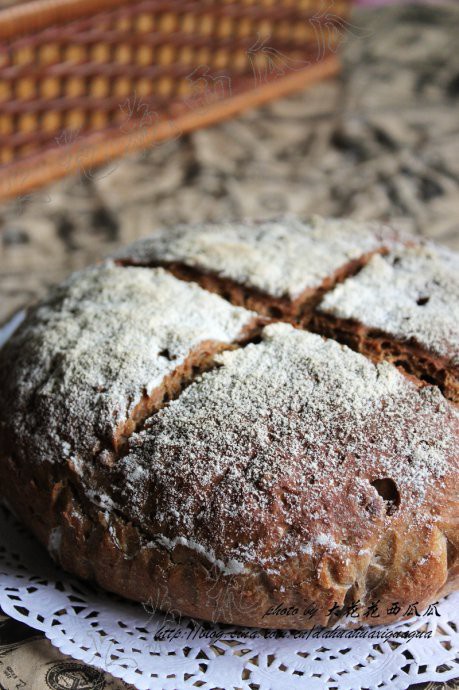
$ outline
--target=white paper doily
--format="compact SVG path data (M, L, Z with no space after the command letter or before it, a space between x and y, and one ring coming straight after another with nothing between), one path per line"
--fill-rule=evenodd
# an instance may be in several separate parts
M262 631L201 624L187 619L177 620L153 610L162 602L147 602L146 607L128 602L68 576L54 564L46 552L9 512L0 506L0 606L6 614L44 632L51 642L63 652L77 659L107 671L142 690L178 690L195 687L208 688L278 690L375 690L379 688L402 690L413 684L426 681L445 682L459 676L459 592L442 600L438 607L439 616L421 616L409 622L378 629L381 638L360 637L356 639L320 637L300 640L292 633L279 640L272 631L267 638ZM0 344L9 336L23 316L19 315L0 332ZM431 633L431 638L415 638L416 632ZM402 632L411 633L413 639L396 637ZM155 639L161 632L163 639Z
M333 688L351 690L384 688L402 690L417 682L431 680L446 681L459 676L459 592L442 600L438 607L439 616L420 617L412 622L379 629L382 633L425 630L432 631L432 638L404 640L388 639L295 639L293 632L283 639L261 637L261 631L208 625L205 637L200 638L201 624L184 619L180 621L152 612L152 602L145 607L130 603L71 578L55 566L45 551L4 508L0 508L0 607L10 616L42 631L62 652L107 671L142 690L175 690L194 687L197 680L202 688L251 688L253 683L262 690L318 689ZM156 634L169 630L170 639L155 640ZM208 635L221 636L215 643Z

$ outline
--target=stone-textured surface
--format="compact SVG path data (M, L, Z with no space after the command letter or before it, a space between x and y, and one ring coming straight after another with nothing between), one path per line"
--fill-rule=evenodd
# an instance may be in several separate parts
M0 207L0 321L69 272L158 227L182 221L237 219L249 216L270 217L282 212L388 220L459 249L459 54L456 48L459 29L459 7L395 7L356 11L347 29L344 50L345 68L343 76L223 124L157 146L137 156L113 163L102 170L86 172Z

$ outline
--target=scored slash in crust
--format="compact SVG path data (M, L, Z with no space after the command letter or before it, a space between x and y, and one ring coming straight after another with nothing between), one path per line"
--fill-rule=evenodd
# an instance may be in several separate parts
M414 365L414 341L425 358L444 357L451 377L458 354L457 332L449 315L418 317L410 299L422 310L426 284L433 307L448 304L454 317L459 302L453 274L432 267L432 261L454 266L457 258L446 251L417 246L385 226L314 218L309 224L291 218L269 222L181 228L157 233L101 264L73 275L34 308L0 354L0 494L66 569L132 599L157 602L160 608L217 621L257 626L307 628L315 623L332 624L327 610L359 599L363 606L378 599L384 611L397 599L401 617L410 603L426 604L457 586L459 577L457 492L459 411L445 396L455 389ZM373 348L367 342L377 328L391 347ZM280 606L300 613L271 618L266 612ZM344 340L369 358L306 328ZM301 615L309 602L318 606L314 617ZM389 273L397 292L384 288ZM410 350L404 328L410 315Z
M459 257L441 248L428 245L398 248L385 256L374 256L356 276L350 278L326 295L318 308L315 323L315 329L347 344L377 361L388 360L419 378L439 386L445 395L455 402L459 402Z

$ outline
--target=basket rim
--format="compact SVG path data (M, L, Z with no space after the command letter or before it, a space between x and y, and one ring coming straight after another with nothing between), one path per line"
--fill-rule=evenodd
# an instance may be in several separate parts
M89 17L105 11L131 5L133 0L27 0L23 3L0 9L0 39L18 38L24 35L47 28L51 24L63 24L80 18ZM344 6L348 7L352 4L352 0L341 0ZM174 11L172 6L169 11Z
M68 22L86 16L90 16L106 10L130 4L129 0L29 0L25 3L0 9L0 39L8 39L46 28L51 24Z
M246 110L258 107L272 100L282 97L311 85L323 79L333 77L339 72L340 62L337 56L332 55L323 60L269 82L261 84L254 88L237 93L194 110L179 113L171 119L165 119L146 128L139 139L138 132L119 132L106 137L104 130L86 135L77 145L77 155L66 157L62 147L52 148L32 155L20 161L11 163L0 167L0 201L4 201L30 192L49 183L71 174L82 172L80 166L83 159L87 168L95 168L126 155L138 152L148 147L166 140L173 136L177 137L202 127L209 126L234 116ZM70 155L75 144L71 143L68 148Z

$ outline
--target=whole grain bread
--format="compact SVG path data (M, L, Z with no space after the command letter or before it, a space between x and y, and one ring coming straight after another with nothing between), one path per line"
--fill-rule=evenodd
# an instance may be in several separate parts
M66 570L120 594L167 611L227 623L267 627L301 628L333 624L352 609L350 622L381 623L401 619L415 602L419 610L459 585L459 509L457 500L459 417L457 406L446 397L452 388L426 373L430 363L442 357L442 366L454 379L459 347L454 321L459 302L453 270L422 273L433 289L425 296L420 273L432 251L450 266L458 259L440 248L418 247L385 226L315 218L308 222L287 218L268 222L178 228L160 232L120 252L117 256L72 276L32 310L0 354L0 494L7 505L27 524ZM404 272L396 290L382 293L373 268L383 262ZM426 296L450 311L431 320L416 316ZM373 349L367 344L375 328L389 346ZM409 330L403 315L412 314Z

